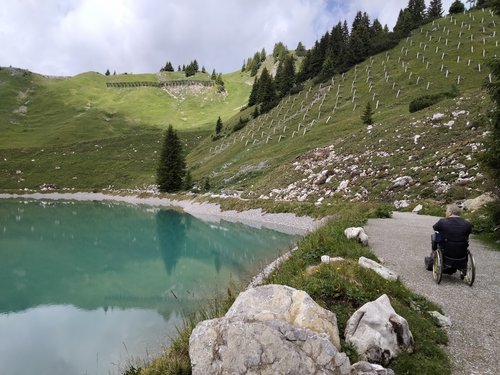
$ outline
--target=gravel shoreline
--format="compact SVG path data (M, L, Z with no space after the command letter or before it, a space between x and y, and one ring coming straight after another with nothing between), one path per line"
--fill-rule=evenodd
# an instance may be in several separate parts
M305 216L299 216L289 213L265 213L260 209L254 209L243 211L227 210L229 211L222 211L219 204L204 202L197 202L190 200L177 200L164 198L154 197L141 198L133 195L124 196L103 194L104 193L77 192L75 193L40 193L18 194L0 194L0 199L20 199L53 200L94 201L112 201L140 205L178 209L204 221L215 222L219 222L222 220L233 222L237 222L257 228L266 228L293 235L304 235L316 229L324 223L324 220L319 220Z
M447 348L451 359L453 375L496 375L500 368L500 272L500 252L489 250L480 242L471 238L470 249L474 256L476 264L476 280L473 286L469 287L456 275L444 275L441 284L434 284L431 272L424 270L424 257L430 254L430 236L432 232L432 225L440 218L436 217L395 212L392 219L370 219L365 229L370 239L370 247L378 257L384 260L385 265L399 274L402 281L407 287L424 296L442 307L444 313L451 318L452 324L448 331L449 341Z

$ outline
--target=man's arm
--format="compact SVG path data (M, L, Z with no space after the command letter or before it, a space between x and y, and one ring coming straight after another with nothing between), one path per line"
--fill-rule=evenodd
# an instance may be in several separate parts
M442 227L442 223L443 219L440 219L438 222L433 225L433 229L438 232L441 231Z

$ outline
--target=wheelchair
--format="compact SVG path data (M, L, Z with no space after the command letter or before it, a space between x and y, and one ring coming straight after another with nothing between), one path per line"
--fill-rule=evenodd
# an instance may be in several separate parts
M433 246L432 273L434 281L438 284L442 281L442 273L451 275L458 271L461 279L465 281L469 286L473 285L475 278L475 261L473 256L468 247L468 243L455 243L454 246L456 251L458 245L459 251L454 252L454 254L461 254L464 256L459 258L449 256L451 255L447 251L447 242L446 240Z

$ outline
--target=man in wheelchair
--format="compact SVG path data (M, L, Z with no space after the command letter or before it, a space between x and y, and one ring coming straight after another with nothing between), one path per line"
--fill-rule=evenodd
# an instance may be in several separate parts
M426 270L433 270L433 253L439 247L443 253L444 257L444 262L443 273L448 274L456 273L457 269L464 270L467 266L467 255L469 236L472 230L472 225L466 220L460 217L460 208L455 204L451 204L447 206L446 217L439 220L433 227L435 232L431 237L432 252L430 257L425 258ZM461 275L462 279L465 276Z

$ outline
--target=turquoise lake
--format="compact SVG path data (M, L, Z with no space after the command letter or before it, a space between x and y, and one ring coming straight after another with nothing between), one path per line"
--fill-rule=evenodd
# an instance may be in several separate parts
M204 222L189 215L166 209L106 202L79 202L2 200L0 206L0 374L5 375L88 375L117 374L138 358L151 358L158 354L182 324L182 314L197 309L218 292L225 293L232 283L245 281L268 263L293 246L298 238L271 230L254 228L229 222Z

